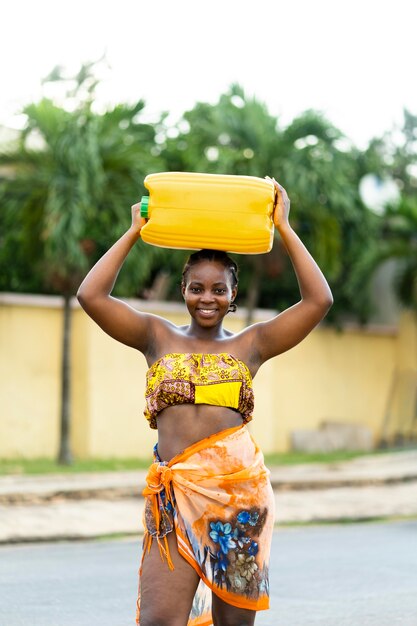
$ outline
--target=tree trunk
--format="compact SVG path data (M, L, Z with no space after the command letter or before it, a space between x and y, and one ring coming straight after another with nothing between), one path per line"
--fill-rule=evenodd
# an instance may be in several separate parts
M246 318L245 323L247 327L252 324L254 316L254 312L258 304L259 300L261 285L261 280L263 273L263 263L260 255L255 255L252 260L253 266L253 270L250 278L246 300Z
M71 294L64 294L63 327L62 355L61 368L61 404L60 427L60 447L58 463L64 465L68 465L72 464L73 460L70 443L70 394L71 370Z

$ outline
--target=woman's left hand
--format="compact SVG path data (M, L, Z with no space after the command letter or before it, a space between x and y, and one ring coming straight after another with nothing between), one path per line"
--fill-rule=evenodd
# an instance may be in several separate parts
M276 196L273 214L273 219L275 227L279 230L282 227L289 225L290 200L286 191L275 179L267 176L266 179L271 180L273 183L275 188Z

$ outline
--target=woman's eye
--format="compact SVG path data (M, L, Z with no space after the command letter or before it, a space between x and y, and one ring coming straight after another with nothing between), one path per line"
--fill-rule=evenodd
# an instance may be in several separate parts
M226 289L222 288L219 288L215 290L217 294L222 294L226 292Z
M196 287L192 287L191 286L190 291L194 293L198 293L200 290L201 289Z

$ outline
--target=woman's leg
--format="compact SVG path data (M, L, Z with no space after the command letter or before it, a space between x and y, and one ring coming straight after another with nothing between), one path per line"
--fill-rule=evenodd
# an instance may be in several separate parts
M145 554L142 563L142 572L140 580L140 626L187 626L188 619L194 597L200 578L191 566L178 552L175 531L168 533L167 538L171 557L175 570L170 570L166 561L162 561L156 540L152 541L150 552Z
M212 614L214 626L253 626L255 622L256 611L235 607L225 602L212 593Z

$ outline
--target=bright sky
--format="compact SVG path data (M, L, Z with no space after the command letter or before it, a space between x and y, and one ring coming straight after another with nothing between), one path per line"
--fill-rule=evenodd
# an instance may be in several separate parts
M382 133L401 120L404 105L417 114L416 67L416 43L417 3L413 0L256 0L149 0L145 2L138 0L74 0L67 2L52 0L14 0L3 4L1 11L2 24L0 38L0 123L16 127L20 121L12 115L24 104L40 95L40 81L58 63L75 72L83 61L99 59L105 51L110 68L103 73L103 82L97 95L103 104L145 99L150 118L161 110L170 110L174 121L197 101L215 102L232 82L239 82L249 95L255 95L266 103L271 113L280 116L284 125L308 107L320 110L361 148L371 137Z

